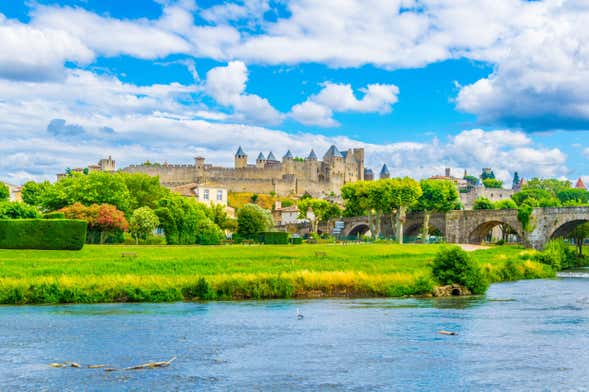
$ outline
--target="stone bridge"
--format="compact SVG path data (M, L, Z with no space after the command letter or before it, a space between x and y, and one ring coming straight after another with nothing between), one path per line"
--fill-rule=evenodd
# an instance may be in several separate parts
M546 243L553 238L565 236L578 225L589 221L589 207L560 207L558 208L535 208L530 218L529 231L524 230L517 217L518 210L486 210L452 211L445 214L433 214L430 218L430 228L440 232L448 243L480 243L495 226L506 225L515 233L524 245L538 249L543 249ZM368 217L363 217L344 218L345 225L342 234L347 237L365 233L370 229ZM420 231L423 224L424 215L420 213L408 214L404 227L404 236L416 236ZM388 237L393 236L393 229L391 223L391 215L381 218L381 231L383 235Z

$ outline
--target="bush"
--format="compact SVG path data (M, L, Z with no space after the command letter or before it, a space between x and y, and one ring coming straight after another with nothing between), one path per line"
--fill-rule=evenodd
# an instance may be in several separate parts
M298 245L303 243L303 238L301 237L292 237L291 239L291 243L295 245Z
M442 285L459 284L468 288L474 294L484 294L489 285L477 263L471 259L467 252L458 247L445 247L440 250L433 261L432 268L432 273L435 279Z
M24 203L20 202L0 202L0 219L33 219L40 218L40 214L36 207L30 206Z
M265 244L288 244L289 242L289 234L286 232L262 232L264 233L260 233L259 240L259 242L261 242Z
M577 257L574 249L562 239L555 239L548 242L545 247L544 251L535 256L535 260L543 264L549 265L554 271L559 271L577 266Z
M0 220L0 248L9 249L36 249L59 250L81 250L86 240L86 233L87 223L82 220L69 220L63 219L59 220L55 219L50 220L44 219L21 219L17 220Z
M473 207L474 210L491 210L495 209L494 203L490 200L487 198L481 197L476 200L475 201Z
M224 234L220 228L214 222L207 218L205 218L198 222L197 224L196 239L196 243L202 245L216 245L220 244L221 240L225 238Z
M51 213L47 213L43 214L43 219L65 219L65 214L62 212L49 212Z
M237 217L238 227L237 232L243 239L255 239L261 233L269 230L274 225L270 211L264 209L254 204L247 204L238 211Z

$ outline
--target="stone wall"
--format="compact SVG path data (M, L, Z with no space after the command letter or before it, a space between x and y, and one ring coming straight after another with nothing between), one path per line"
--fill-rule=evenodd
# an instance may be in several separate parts
M494 202L501 200L510 199L515 192L514 190L508 189L491 188L487 188L480 186L471 189L469 193L460 193L460 198L465 210L472 210L475 202L479 198L486 198Z

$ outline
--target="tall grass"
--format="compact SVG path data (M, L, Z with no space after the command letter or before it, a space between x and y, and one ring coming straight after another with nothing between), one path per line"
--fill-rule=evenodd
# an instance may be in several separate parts
M202 299L249 299L342 296L392 297L430 294L435 283L432 279L429 265L439 249L439 245L413 245L361 244L353 245L243 246L200 247L196 246L86 246L81 252L0 250L0 303L9 304L128 302L163 302ZM481 263L491 282L527 278L538 278L555 276L549 268L533 261L528 251L514 247L499 247L491 249L473 252L471 257ZM122 258L121 253L135 253L137 258Z

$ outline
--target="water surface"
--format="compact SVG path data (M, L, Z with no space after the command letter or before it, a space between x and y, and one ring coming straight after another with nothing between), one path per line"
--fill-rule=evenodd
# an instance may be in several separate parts
M485 297L441 299L349 299L153 304L130 304L0 307L0 390L25 390L69 391L90 390L323 390L333 391L430 390L588 390L589 380L589 275L585 270L554 280L537 280L493 285ZM105 372L99 369L52 368L47 365L53 362L74 361L83 364L108 364L118 368L156 360L167 360L174 356L178 358L169 368L150 370ZM456 331L456 336L439 335L438 330ZM297 307L305 318L296 320Z

